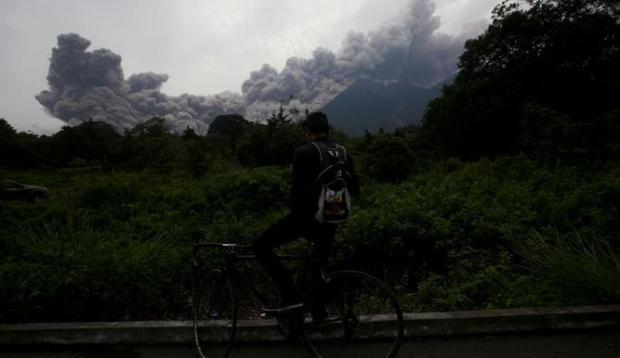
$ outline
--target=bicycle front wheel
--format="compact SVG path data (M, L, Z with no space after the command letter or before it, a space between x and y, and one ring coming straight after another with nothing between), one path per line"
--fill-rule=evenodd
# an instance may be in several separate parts
M324 281L318 284L309 291L304 300L305 321L303 327L305 343L315 357L327 358L341 356L344 350L352 355L392 358L396 356L402 342L404 331L404 321L400 306L391 290L382 282L373 276L360 271L338 271L328 275ZM360 354L355 353L356 349L361 349Z
M194 276L193 321L194 338L199 357L203 358L219 357L226 358L230 353L235 335L237 322L237 310L235 296L231 282L218 270L213 270L203 275Z

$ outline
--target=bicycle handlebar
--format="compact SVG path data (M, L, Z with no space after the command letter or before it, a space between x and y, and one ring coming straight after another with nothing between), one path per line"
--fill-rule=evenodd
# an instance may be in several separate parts
M202 242L194 245L192 249L192 263L194 266L198 266L198 263L196 259L196 254L199 249L206 248L236 249L249 250L252 248L248 245L242 245L231 243L222 243ZM307 254L301 255L278 255L279 258L283 260L293 260L306 259L311 256ZM237 255L237 258L242 259L255 259L255 255Z
M205 242L199 243L194 245L192 249L192 262L194 266L198 266L198 262L196 260L196 255L199 249L206 248L211 248L234 249L238 248L243 249L250 249L250 246L247 246L230 243L220 243Z
M198 249L206 247L210 247L229 248L237 248L248 249L251 247L249 246L241 245L230 243L219 243L205 242L203 243L199 243L194 245L193 248L193 253L195 253Z

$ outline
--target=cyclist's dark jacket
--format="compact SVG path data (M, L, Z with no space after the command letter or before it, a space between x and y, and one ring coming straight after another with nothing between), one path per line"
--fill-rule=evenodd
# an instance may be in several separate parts
M311 188L321 169L320 156L318 149L312 143L307 143L296 150L294 154L293 163L293 179L291 191L291 214L297 219L307 220L313 218L317 208L319 192ZM347 168L347 172L351 174L347 181L348 189L352 197L358 197L360 192L357 176L354 170L352 160L347 152L346 160ZM320 137L315 140L325 144L329 147L333 147L335 144L325 137Z

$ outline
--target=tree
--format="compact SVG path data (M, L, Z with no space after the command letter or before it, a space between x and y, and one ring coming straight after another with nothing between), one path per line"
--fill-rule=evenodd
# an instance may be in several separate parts
M160 117L153 117L137 125L130 131L130 135L137 137L149 137L153 138L165 136L171 132L165 122L165 119Z
M370 176L380 181L394 182L398 182L406 178L409 174L412 167L413 157L404 139L393 135L384 135L375 138L367 149L368 154L366 162L367 170Z
M120 151L121 135L109 124L104 122L94 121L92 119L73 127L69 126L65 126L58 132L51 137L50 148L53 153L51 153L50 164L65 165L78 158L89 163L117 163L122 160Z
M182 134L182 139L185 141L191 141L200 138L200 136L195 132L196 131L188 126L185 129Z
M227 136L230 141L230 148L232 153L236 153L237 142L242 135L250 129L250 123L243 116L236 114L229 114L217 116L209 126L208 135L220 135Z
M125 153L133 158L132 165L139 168L152 167L162 170L167 170L176 165L183 148L181 137L175 135L170 131L163 118L154 117L136 126L125 136Z
M46 160L54 155L50 150L49 137L36 135L30 132L17 132L5 119L0 119L0 166L6 166L20 168L34 168L46 163Z
M459 63L460 71L453 84L444 88L443 96L431 102L423 119L423 136L426 142L447 154L473 159L481 157L534 149L525 138L532 137L528 132L528 108L546 108L564 119L568 126L591 126L620 108L620 67L620 27L617 2L606 0L531 0L517 1L505 1L495 8L492 24L481 36L467 42ZM606 141L618 141L618 132L607 134ZM563 140L561 136L543 140Z
M247 165L285 165L291 163L295 149L303 144L303 133L301 127L289 119L289 114L285 112L281 105L279 110L271 115L266 124L253 124L250 130L241 138L237 152L237 156L240 162Z
M4 119L0 117L0 165L8 165L12 163L16 154L16 141L17 133L13 127Z

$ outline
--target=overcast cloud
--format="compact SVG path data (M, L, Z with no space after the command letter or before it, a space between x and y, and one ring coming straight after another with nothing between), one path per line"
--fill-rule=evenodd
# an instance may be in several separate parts
M75 32L92 43L88 51L104 48L121 57L124 80L115 84L125 88L131 101L140 101L139 96L162 84L161 91L182 105L192 98L210 103L222 99L212 95L231 90L243 98L251 111L269 110L268 101L295 90L301 103L320 103L325 100L319 94L333 95L353 78L350 73L344 76L342 60L353 47L354 41L387 41L383 36L391 35L396 42L405 26L421 26L425 29L434 29L434 35L421 42L415 61L434 61L431 55L440 44L448 53L457 47L450 43L478 33L482 29L480 21L488 18L497 0L435 0L436 11L415 21L410 18L411 0L392 0L388 3L376 0L251 1L247 0L208 1L192 0L171 2L162 0L104 1L55 0L0 0L0 44L2 48L0 59L0 114L18 129L40 133L53 131L64 123L46 114L33 96L49 88L46 78L50 64L51 49L58 46L57 35ZM270 65L262 75L275 72L276 80L273 85L299 86L264 92L251 77L260 76L264 64ZM375 45L379 58L369 59L375 71L381 71L380 65L390 56L398 56L398 45L385 52ZM430 66L440 73L449 70L449 65L435 61ZM185 96L186 100L178 102L182 92L200 96ZM410 73L409 77L423 84L418 74ZM359 45L368 49L373 47L367 43ZM425 36L423 31L416 31L417 36ZM303 73L302 79L291 75ZM332 54L338 61L330 63ZM304 86L316 89L306 92ZM382 71L383 77L393 75ZM359 67L351 67L352 71L359 71ZM213 115L205 111L204 118ZM299 57L291 63L290 57ZM418 0L422 5L428 1ZM432 82L432 76L425 81Z

